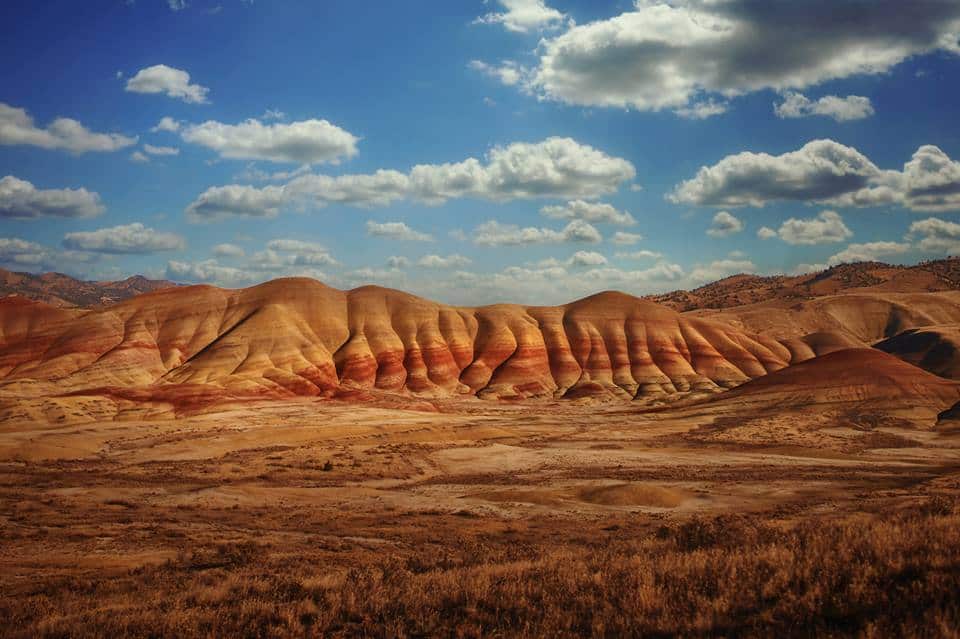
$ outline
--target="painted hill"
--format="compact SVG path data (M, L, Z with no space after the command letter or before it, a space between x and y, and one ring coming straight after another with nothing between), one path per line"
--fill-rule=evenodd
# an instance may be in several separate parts
M0 269L0 298L14 295L41 302L57 307L91 307L106 306L141 294L175 286L175 283L164 280L151 280L139 275L118 281L82 281L60 273L31 274Z
M330 395L347 390L374 390L430 396L472 395L495 398L613 396L625 398L731 387L786 366L800 355L785 344L706 319L683 316L661 305L620 293L601 293L563 306L549 307L498 305L475 308L450 307L390 289L366 287L344 292L303 277L277 280L246 289L226 290L208 286L178 287L145 294L100 310L59 309L20 298L0 299L0 390L30 395L103 389L190 387L210 392L270 397ZM803 358L838 345L815 340L806 346Z

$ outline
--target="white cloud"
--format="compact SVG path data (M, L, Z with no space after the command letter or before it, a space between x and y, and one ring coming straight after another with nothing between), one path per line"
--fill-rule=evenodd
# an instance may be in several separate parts
M63 150L80 154L90 152L111 152L134 145L138 141L138 137L129 137L114 133L96 133L89 130L77 120L60 117L55 119L45 128L38 128L26 110L0 102L0 145L27 145L53 150Z
M906 205L913 210L934 212L960 210L960 162L953 161L938 147L931 145L920 146L914 154L911 160L905 164L904 169Z
M616 231L610 238L611 243L619 245L631 245L635 244L643 239L643 235L638 233L633 233L620 231Z
M172 11L177 12L182 10L188 7L188 3L184 0L167 0L167 4Z
M101 214L105 209L101 203L99 195L83 188L77 189L36 189L32 183L9 175L0 179L0 218L26 218L49 217L78 218L91 217Z
M744 225L742 221L726 211L720 211L715 214L712 220L712 226L706 231L707 235L717 238L726 237L740 232L744 229Z
M262 217L275 217L285 201L282 187L270 186L261 188L239 185L227 185L227 186L209 188L187 207L186 212L190 221L208 221L231 216Z
M619 252L615 253L615 257L622 259L640 260L643 259L659 259L663 257L662 253L648 250L637 250L639 251L623 252Z
M918 239L918 248L924 252L951 255L960 255L960 224L933 217L924 220L913 222L910 227L907 239Z
M828 258L828 266L834 266L842 263L865 262L875 261L882 257L898 255L905 253L911 249L911 244L885 241L871 243L851 244L844 250Z
M572 200L563 205L554 205L541 208L541 215L555 219L581 219L593 223L606 223L624 226L634 225L636 221L630 213L618 210L610 204L580 200Z
M372 174L341 175L337 177L309 174L298 176L283 187L284 192L290 200L321 207L333 204L342 204L367 208L378 206L386 206L398 200L403 199L409 195L410 182L407 176L399 172L391 170L379 170Z
M590 199L615 191L621 183L632 180L636 174L633 165L624 159L616 158L569 138L552 137L538 143L514 143L507 146L493 148L488 155L486 165L473 158L452 164L416 165L410 173L411 185L415 197L429 203L441 203L450 198L469 197L499 201L542 197Z
M712 99L698 102L685 107L675 109L674 113L680 117L687 119L702 120L725 113L728 109L729 105L725 102L717 102Z
M458 268L469 265L472 261L468 258L459 254L451 254L447 256L442 256L434 254L424 256L418 260L417 265L425 268L440 269Z
M222 243L216 245L212 248L212 252L215 256L220 257L240 258L245 256L245 252L243 248L237 245L229 243Z
M388 266L392 269L400 269L408 267L410 263L409 259L405 257L401 256L389 256L386 262Z
M127 81L125 91L146 94L157 94L161 93L188 103L208 103L207 96L209 89L198 84L190 84L190 74L186 71L159 64L139 70L136 74Z
M180 130L182 123L168 116L163 116L157 125L151 128L151 132L176 132Z
M137 163L150 163L150 158L141 151L138 150L131 153L130 158L131 161Z
M427 242L434 241L432 235L416 231L403 222L390 222L378 223L371 220L366 221L366 229L368 235L404 241L423 241Z
M778 237L777 231L767 226L763 226L757 230L757 237L763 240L772 239Z
M815 140L804 145L801 149L778 156L762 153L744 152L725 157L713 166L701 168L694 179L682 182L667 198L676 203L716 206L748 206L761 207L770 202L784 200L823 201L860 190L868 186L873 178L881 176L881 171L867 158L855 149L830 140Z
M696 283L703 283L712 282L735 274L755 272L756 267L750 260L727 259L710 262L710 264L697 266L690 272L690 279Z
M591 251L585 251L581 250L574 253L567 262L567 265L577 267L606 265L608 261L605 256L599 253Z
M573 242L586 243L597 243L602 241L602 237L595 227L582 220L574 220L561 230L557 230L535 227L522 227L512 224L504 224L492 220L479 225L473 232L473 242L478 245L495 246L512 246L532 244Z
M853 232L845 225L840 215L833 211L826 210L818 214L815 218L805 219L790 218L782 224L777 234L784 242L794 245L813 245L827 243L841 242L853 236Z
M921 146L904 166L902 171L882 170L857 150L830 140L814 140L796 151L774 156L764 153L744 152L722 158L716 165L701 168L695 177L678 185L666 199L676 203L715 206L748 206L761 207L776 201L807 201L847 207L880 206L898 204L915 211L947 211L960 210L960 163L953 160L937 147L932 145Z
M58 250L18 238L0 238L0 264L12 269L34 272L44 270L73 271L81 264L97 261L99 255L78 251Z
M278 109L267 109L261 117L262 120L285 120L287 117L286 113Z
M801 89L834 79L885 72L908 57L938 50L960 53L960 4L938 0L914 0L905 12L901 0L875 0L866 11L861 0L833 0L829 2L759 2L752 0L688 0L669 2L638 0L631 12L578 26L540 43L538 64L526 85L545 98L583 106L603 106L651 110L684 108L711 95L731 97L761 90Z
M356 156L359 138L327 121L314 119L288 123L264 124L254 118L238 124L234 125L211 121L184 127L180 133L184 141L209 148L219 153L222 158L235 159L250 159L277 162L291 162L304 164L327 163L337 164L342 159Z
M169 261L166 268L165 277L173 281L193 283L200 282L209 282L229 286L235 286L248 283L253 279L250 273L238 268L220 265L215 259L211 259L196 263L177 261Z
M502 24L507 30L520 33L526 33L531 31L558 27L562 25L565 17L563 13L546 5L545 0L496 0L504 8L504 12L491 12L477 18L474 22L480 24Z
M149 144L144 144L143 149L147 154L157 156L174 156L179 155L180 151L178 148L165 146L156 146Z
M437 206L452 198L477 198L500 202L518 199L545 198L594 198L616 190L620 183L634 179L635 169L628 161L610 156L568 138L549 138L539 143L518 143L492 149L484 163L474 158L451 164L427 164L414 166L409 175L392 170L380 170L372 174L346 175L335 177L311 174L300 175L284 185L257 188L238 185L214 187L201 194L188 208L188 212L200 217L210 214L228 215L231 202L236 201L239 208L236 215L265 215L264 210L274 214L282 204L297 203L306 206L322 207L334 203L365 207L386 206L401 199L413 199Z
M519 66L515 61L505 60L498 65L494 65L478 60L471 60L468 67L498 81L502 84L508 86L515 86L523 80L526 70Z
M70 232L65 235L62 244L66 248L75 250L113 254L147 254L164 251L183 250L186 244L183 238L176 234L156 231L138 222L86 232Z
M874 109L869 98L861 96L853 96L841 97L832 95L824 96L814 102L799 92L787 92L783 94L784 101L774 105L774 112L780 118L799 118L813 116L826 116L840 122L863 119L873 115Z
M269 241L266 245L266 249L283 252L304 253L326 253L329 249L318 243L296 239L278 238Z

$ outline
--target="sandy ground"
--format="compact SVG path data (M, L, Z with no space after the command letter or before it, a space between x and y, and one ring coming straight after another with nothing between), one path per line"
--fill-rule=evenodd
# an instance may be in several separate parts
M90 423L70 426L0 425L0 571L8 577L0 587L10 597L49 576L128 569L169 559L195 546L226 541L269 539L291 552L311 544L336 544L341 548L381 549L417 542L441 518L443 525L488 532L516 526L546 526L554 535L613 526L641 527L703 515L758 512L792 518L846 513L918 495L926 486L955 477L960 464L960 437L930 430L879 427L869 432L839 426L820 414L770 417L765 438L755 439L756 419L710 429L716 415L698 408L652 413L620 404L590 405L562 402L512 404L473 400L440 404L441 412L424 412L306 400L246 406L175 420Z

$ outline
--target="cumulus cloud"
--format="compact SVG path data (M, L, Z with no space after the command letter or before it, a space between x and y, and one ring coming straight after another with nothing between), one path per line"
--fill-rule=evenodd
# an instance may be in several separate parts
M724 114L728 109L729 105L725 102L718 102L712 99L709 99L680 108L674 110L674 113L682 118L696 120L704 120L714 116Z
M220 257L239 258L245 256L245 250L241 247L237 245L229 243L222 243L216 245L212 248L212 252L215 256Z
M472 262L469 258L459 254L452 254L445 256L430 254L422 257L417 261L418 266L426 268L437 269L459 268L468 265Z
M389 256L386 262L388 267L392 269L400 269L408 267L410 263L409 259L405 257L401 256Z
M148 254L165 251L183 250L186 244L183 238L176 234L157 231L140 223L133 223L86 232L70 232L65 235L62 244L66 249L112 254Z
M616 158L569 138L552 137L538 143L514 143L504 147L496 147L491 150L484 163L474 158L451 164L417 165L410 172L411 188L415 197L429 203L441 203L450 198L470 197L498 201L543 197L591 199L615 191L621 183L632 180L635 176L635 169L631 163L621 158Z
M526 70L513 61L507 60L502 61L499 65L490 64L480 60L471 60L468 66L472 69L477 71L488 77L492 78L507 86L515 86L523 80Z
M149 144L144 144L143 149L147 154L155 156L174 156L179 155L180 150L178 148L165 146L156 146Z
M151 128L151 132L175 132L179 131L182 125L180 122L168 116L163 116L157 125Z
M554 205L541 208L541 214L547 217L566 220L575 219L581 219L593 223L606 223L624 226L634 225L636 221L630 213L618 210L610 204L580 200L572 200L563 205Z
M356 156L358 138L345 130L325 120L313 119L295 122L265 124L255 119L249 119L244 122L234 125L211 121L184 127L180 133L184 141L206 147L218 152L221 157L231 159L245 159L312 164L321 163L339 163L341 159Z
M0 238L0 264L13 269L33 272L43 270L71 271L81 264L97 261L98 255L80 251L58 250L33 242L17 238Z
M914 222L910 225L907 239L918 240L917 247L924 252L951 255L960 255L960 224L933 217Z
M144 94L164 94L172 98L176 98L188 103L195 103L200 104L208 102L207 96L209 89L198 84L191 84L189 72L162 64L158 64L140 70L132 77L127 80L125 91Z
M953 161L938 147L931 145L924 145L917 150L910 161L905 164L904 169L906 205L913 210L934 212L960 210L960 162Z
M256 217L275 217L286 200L282 187L272 186L258 188L242 185L228 185L209 188L187 207L186 212L190 221L209 221L231 216Z
M105 209L101 203L99 195L83 188L75 189L37 189L31 182L7 175L0 180L0 218L26 218L49 217L78 218L91 217L101 214Z
M215 258L199 262L168 261L164 277L176 282L199 283L216 283L228 286L234 286L249 283L252 279L250 274L242 269L219 264Z
M744 225L742 221L726 211L720 211L713 216L711 228L706 231L707 235L717 238L726 237L740 232L744 229Z
M591 266L597 266L606 265L608 261L605 256L599 253L591 251L585 251L581 250L574 253L567 261L568 266L582 267Z
M597 243L602 241L602 236L596 228L582 220L573 220L567 226L560 230L536 227L522 227L512 224L505 224L492 220L479 225L473 232L473 242L478 245L493 246L512 246L533 244L574 242L583 243Z
M713 166L701 168L693 179L683 182L667 198L675 203L730 207L745 206L763 207L770 202L785 200L804 201L821 201L858 191L868 186L872 178L879 176L881 172L871 161L855 149L830 140L816 140L806 144L799 150L775 156L764 153L743 152L725 157Z
M778 237L778 232L772 228L765 226L763 226L757 230L757 237L763 240L772 239Z
M851 244L842 251L828 258L828 265L833 266L844 263L863 262L875 261L882 257L894 256L905 253L911 249L911 245L907 243L883 241L869 243Z
M522 33L543 29L554 28L561 26L565 17L563 13L546 5L545 0L496 0L505 11L499 12L491 12L477 18L474 22L480 24L502 24L507 30Z
M756 267L750 260L736 259L725 259L714 261L708 264L695 267L690 274L690 279L696 283L703 283L712 282L735 274L755 272Z
M794 245L813 245L827 243L841 242L853 236L852 231L847 227L838 213L828 210L820 212L815 218L805 219L790 218L783 223L776 234L786 243Z
M274 215L282 204L289 203L318 207L337 204L365 207L385 206L402 199L411 199L434 205L441 204L450 198L475 198L500 202L518 199L545 198L566 198L589 199L615 191L622 182L633 180L636 171L630 162L606 154L568 138L550 138L538 143L517 143L492 149L485 162L472 158L457 163L416 165L408 175L394 170L379 170L372 174L343 175L336 177L312 174L299 175L285 185L257 188L240 185L230 185L208 189L188 207L188 213L197 217L229 214L232 202L237 204L236 215Z
M131 153L130 158L131 161L137 163L149 163L150 159L147 155L142 152L138 150Z
M60 117L55 119L45 128L38 128L26 110L0 102L0 145L27 145L53 150L62 150L80 154L90 152L111 152L134 145L138 141L138 137L129 137L114 133L96 133L89 130L77 120Z
M615 257L622 259L640 260L643 259L658 259L663 257L662 253L648 250L637 250L639 251L623 252L619 252L615 253Z
M577 26L540 43L538 63L527 86L545 98L578 105L618 107L642 110L677 109L701 100L704 94L730 97L766 89L781 90L806 88L829 80L884 72L911 56L939 50L960 53L957 34L960 29L960 5L939 0L916 0L907 6L899 0L875 0L866 11L861 0L817 0L813 2L759 2L752 0L686 0L679 2L636 1L633 10L614 17Z
M643 239L643 234L620 231L616 231L610 238L611 243L619 245L631 245L635 244Z
M863 119L873 115L874 109L869 98L855 95L843 97L828 95L815 100L811 100L799 92L784 92L783 97L783 102L774 105L774 112L781 119L817 116L827 116L839 122Z
M366 223L367 234L371 236L383 237L396 240L407 241L420 241L429 242L434 240L433 236L429 234L416 231L403 222L390 222L378 223L369 219Z
M408 177L402 173L392 170L379 170L372 174L351 174L334 177L310 174L300 175L282 187L284 193L290 200L318 207L324 207L331 204L342 204L366 208L385 206L409 196L410 181Z

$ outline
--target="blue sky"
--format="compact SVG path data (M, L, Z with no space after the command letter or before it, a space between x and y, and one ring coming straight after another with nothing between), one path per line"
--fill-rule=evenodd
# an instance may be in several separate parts
M163 0L5 3L0 51L12 64L0 89L0 267L37 272L55 270L90 279L115 279L134 274L235 287L287 275L310 275L342 289L374 282L454 303L518 302L557 303L606 288L645 293L691 287L737 272L787 273L867 258L906 264L960 252L960 130L955 123L960 97L960 3L918 2L820 0L764 4L754 0L599 2L507 0L398 3Z

